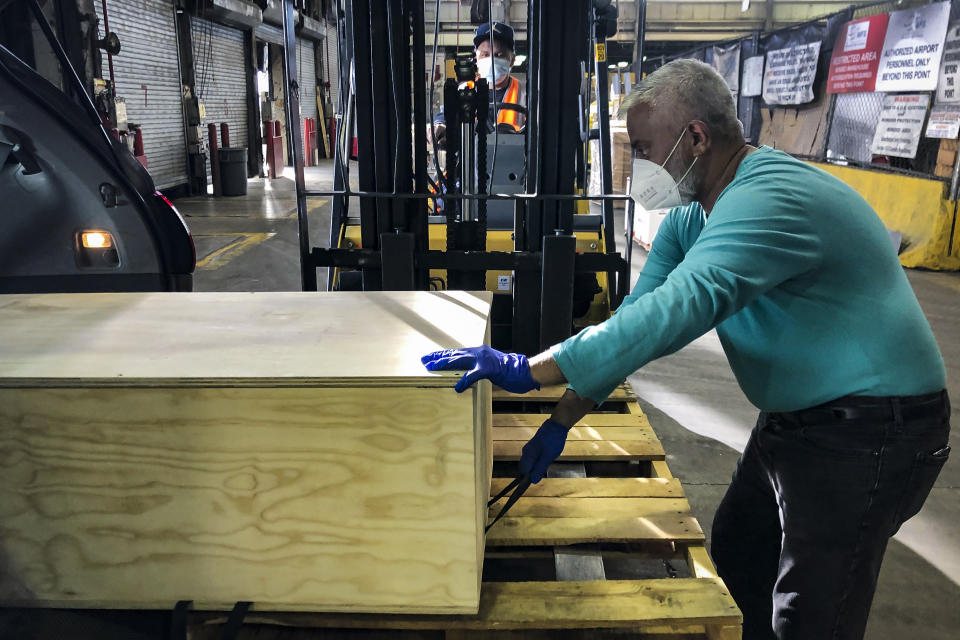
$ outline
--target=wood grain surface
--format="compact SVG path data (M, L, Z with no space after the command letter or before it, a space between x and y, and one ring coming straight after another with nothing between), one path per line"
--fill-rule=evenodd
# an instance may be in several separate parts
M478 616L345 616L303 613L275 615L267 613L248 616L247 621L252 624L275 624L298 627L404 630L433 629L446 630L465 629L488 630L626 628L642 637L645 631L664 624L689 625L692 618L703 624L734 625L741 624L742 616L722 582L716 579L679 578L655 580L548 582L485 582Z
M169 608L178 600L193 600L196 608L229 609L237 600L252 600L258 610L284 610L467 613L477 611L489 467L483 422L489 415L489 384L459 395L448 389L414 388L361 389L341 388L34 388L0 389L0 602L21 605L127 608Z
M498 387L494 388L493 399L499 401L512 401L519 402L523 401L554 402L559 401L566 390L566 385L555 385L551 386L545 386L540 389L523 394L513 394ZM625 384L620 384L606 400L610 402L620 402L634 400L635 396L630 388Z
M428 373L419 358L434 350L484 344L492 293L410 292L129 293L10 295L0 297L0 386L74 385L161 386L207 385L212 386L307 384L394 386L408 384L451 387L462 374L456 372Z
M650 423L644 415L605 413L588 414L574 425L580 428L587 427L591 428L598 427L645 427L650 428ZM546 413L532 414L514 413L498 413L493 416L493 427L538 427L552 414Z
M661 444L657 440L627 441L588 441L581 440L567 442L557 461L563 462L584 461L614 461L661 460L665 459L665 453ZM510 461L519 461L525 440L513 440L503 441L495 440L493 444L494 454L497 460Z
M551 478L543 478L538 484L530 486L525 493L524 497L610 498L623 497L643 498L652 497L683 498L684 494L679 480L672 478ZM501 491L512 479L508 478L494 478L491 483L491 496Z

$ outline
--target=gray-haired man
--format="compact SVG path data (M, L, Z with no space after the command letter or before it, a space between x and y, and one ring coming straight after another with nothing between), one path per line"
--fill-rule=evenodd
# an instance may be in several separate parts
M744 639L836 640L862 638L887 540L921 507L949 453L949 412L943 361L931 331L877 215L854 190L828 174L776 150L745 145L731 94L712 67L685 59L666 65L641 81L623 105L634 155L633 198L647 209L674 207L662 224L635 289L613 317L530 359L481 347L426 357L428 369L471 368L460 387L484 377L518 393L540 384L569 382L571 388L525 448L521 468L537 479L562 450L567 429L630 374L652 360L675 351L715 327L743 392L762 411L714 521L712 551L720 573L744 613Z

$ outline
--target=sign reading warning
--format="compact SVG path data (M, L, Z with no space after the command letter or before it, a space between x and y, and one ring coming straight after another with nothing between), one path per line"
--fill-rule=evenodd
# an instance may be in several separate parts
M890 15L876 82L875 90L879 92L920 91L931 91L937 89L937 79L950 12L950 2L941 2L917 8L893 12Z
M813 100L813 84L815 80L821 41L796 45L783 49L768 51L764 76L762 96L765 103L795 105L808 103Z
M827 88L828 93L873 92L875 87L881 52L887 29L889 14L880 14L847 23L843 29L834 48L830 66Z
M915 95L885 95L882 109L871 148L872 154L911 158L916 156L918 144L923 128L930 96L926 94Z

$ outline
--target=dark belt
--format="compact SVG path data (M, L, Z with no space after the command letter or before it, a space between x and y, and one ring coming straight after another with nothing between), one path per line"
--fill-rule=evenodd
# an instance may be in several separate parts
M798 421L802 424L819 424L840 421L877 421L890 422L946 418L950 416L950 404L946 389L934 393L912 396L886 396L882 397L862 396L846 396L811 408L790 412L774 414Z

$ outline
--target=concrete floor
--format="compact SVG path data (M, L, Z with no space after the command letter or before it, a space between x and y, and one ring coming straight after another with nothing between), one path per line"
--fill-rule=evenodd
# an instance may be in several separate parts
M655 362L629 378L667 451L669 465L684 484L692 507L708 537L713 516L758 413L743 396L725 359L715 332L710 332L675 354ZM888 548L866 636L871 640L900 640L909 637L925 640L948 640L960 636L960 462L949 461L922 512L904 526ZM194 233L201 261L195 276L195 288L200 291L241 290L299 290L298 240L292 181L253 181L246 199L187 199L176 202ZM936 334L948 367L949 389L956 407L960 407L960 325L955 321L960 309L960 274L911 271L907 274ZM309 208L311 242L325 247L329 231L329 202L315 202ZM332 183L331 167L307 168L307 187L328 189ZM634 278L642 266L646 253L637 249L634 258Z

